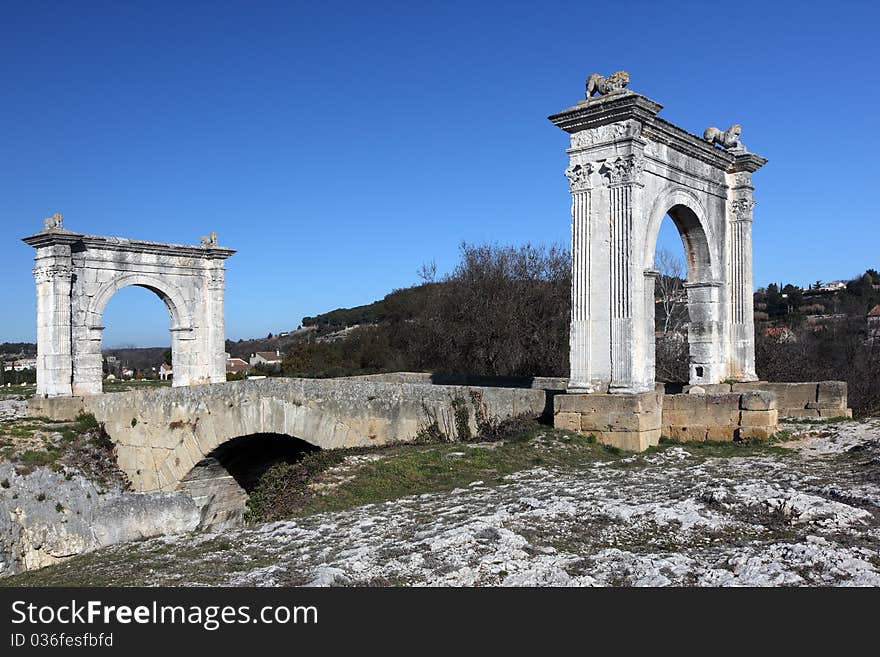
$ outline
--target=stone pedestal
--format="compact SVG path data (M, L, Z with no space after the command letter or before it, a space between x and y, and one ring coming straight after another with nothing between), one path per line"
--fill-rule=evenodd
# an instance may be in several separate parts
M662 405L663 395L659 390L632 394L606 394L602 393L586 394L572 393L554 396L554 428L573 431L586 435L593 435L599 443L637 452L658 444L661 433Z

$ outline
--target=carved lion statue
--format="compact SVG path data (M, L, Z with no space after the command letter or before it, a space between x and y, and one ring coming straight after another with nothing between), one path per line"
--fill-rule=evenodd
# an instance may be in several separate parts
M61 213L54 213L51 217L44 219L44 230L50 230L63 229L63 218Z
M724 148L733 148L741 146L740 137L742 129L740 124L734 124L724 132L718 128L713 126L707 128L704 132L703 139L712 144L717 144Z
M596 93L603 95L622 90L629 84L630 78L629 74L625 71L618 71L607 77L594 73L588 77L586 85L586 98L589 99Z

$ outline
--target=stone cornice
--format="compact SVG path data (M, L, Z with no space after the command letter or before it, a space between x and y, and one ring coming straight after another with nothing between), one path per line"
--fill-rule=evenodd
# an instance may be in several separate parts
M766 164L769 160L753 153L747 152L735 155L735 161L729 170L730 173L744 172L753 173Z
M665 145L679 152L699 160L721 170L728 170L734 161L734 156L728 152L711 144L706 141L667 121L655 116L650 123L645 125L643 132L643 137Z
M592 99L580 101L577 105L567 108L561 112L547 117L550 121L568 133L574 133L579 131L629 119L635 119L643 123L654 117L662 109L662 105L643 96L627 91L623 91Z
M583 101L547 118L554 124L571 134L609 124L633 119L642 125L640 138L663 144L679 152L708 164L720 170L732 173L740 171L754 172L766 163L766 159L752 153L738 153L720 148L657 116L663 106L647 97L627 90Z
M97 250L173 256L178 257L183 256L206 259L225 259L234 254L235 250L219 246L189 245L133 240L123 238L80 234L65 230L46 230L23 239L24 242L35 248L57 245L68 245L79 250Z

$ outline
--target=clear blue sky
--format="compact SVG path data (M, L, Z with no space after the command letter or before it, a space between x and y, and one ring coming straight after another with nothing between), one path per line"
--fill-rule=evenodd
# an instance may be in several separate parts
M416 284L419 265L433 258L442 272L455 265L459 242L568 242L569 203L564 171L566 136L545 117L581 99L586 74L626 69L632 76L630 88L665 105L661 116L697 134L711 125L743 124L743 142L771 162L755 175L755 284L848 277L880 264L880 220L875 204L878 174L878 28L880 13L875 3L695 2L441 2L161 2L119 3L5 2L0 17L0 52L4 89L0 110L0 261L3 269L2 340L34 340L33 252L18 239L40 229L42 217L61 210L69 230L191 244L211 230L239 253L227 262L227 336L237 339L295 328L302 316L373 301L393 289ZM168 320L161 303L146 290L128 289L111 300L105 318L105 344L166 345ZM664 244L678 238L664 230Z

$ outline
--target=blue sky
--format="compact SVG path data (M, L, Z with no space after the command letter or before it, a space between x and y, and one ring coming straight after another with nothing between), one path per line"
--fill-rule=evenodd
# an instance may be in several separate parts
M18 239L41 229L41 218L60 210L69 230L191 244L211 230L238 253L227 262L227 336L249 338L296 327L302 316L373 301L393 289L417 283L420 264L433 259L441 272L456 264L459 242L568 243L569 201L563 172L567 137L545 118L582 98L585 77L591 72L630 71L631 89L664 104L661 116L697 134L710 125L743 124L743 142L771 162L755 176L755 283L843 278L880 265L880 225L874 203L878 166L876 29L880 13L874 3L531 2L386 2L2 3L0 57L5 88L0 110L0 250L4 298L0 341L35 339L32 250ZM105 346L167 344L168 320L162 304L146 290L128 288L113 298L105 315ZM666 226L661 243L674 246L677 236Z

